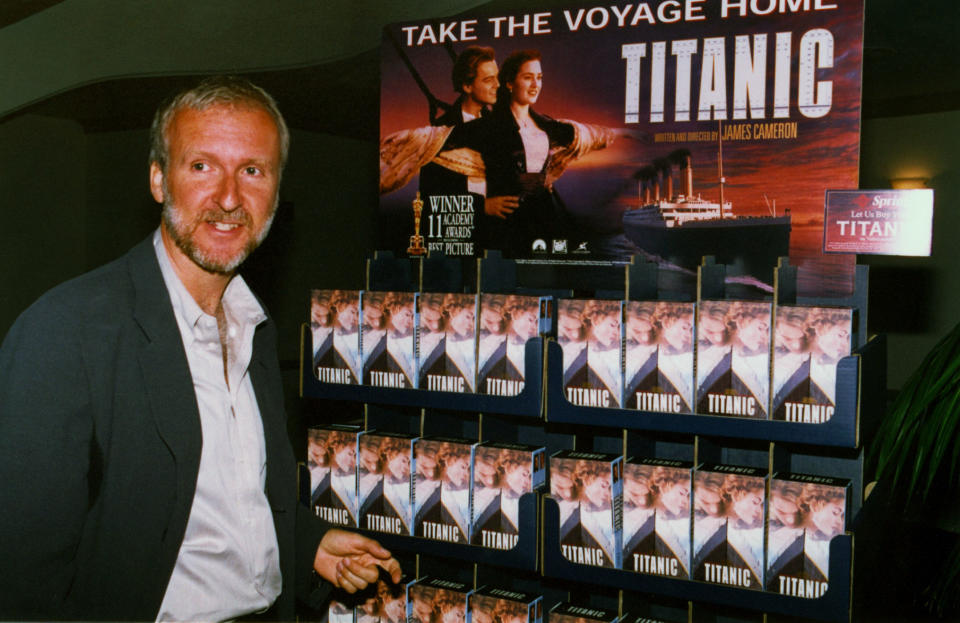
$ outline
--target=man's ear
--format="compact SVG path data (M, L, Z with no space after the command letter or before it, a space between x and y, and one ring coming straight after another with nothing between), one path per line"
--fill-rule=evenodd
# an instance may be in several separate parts
M150 165L149 177L151 194L157 203L163 203L165 198L163 188L164 175L161 168L157 162L152 162Z

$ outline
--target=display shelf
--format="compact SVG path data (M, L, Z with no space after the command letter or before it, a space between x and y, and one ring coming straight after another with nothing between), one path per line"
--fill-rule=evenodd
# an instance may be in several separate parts
M310 366L311 340L308 324L301 327L301 375L300 396L305 397L349 401L450 410L495 413L540 419L542 415L543 393L543 373L528 375L524 388L518 395L509 397L432 391L421 389L409 389L326 383L319 381ZM528 341L525 347L525 365L527 370L543 371L544 339L538 337Z
M674 414L634 410L576 406L569 402L563 391L563 352L557 341L549 340L547 346L547 401L546 419L551 422L591 425L632 430L654 431L796 443L826 446L855 448L860 445L860 427L862 394L872 397L882 396L883 370L885 366L886 346L884 337L878 336L837 363L837 404L833 415L828 422L815 424L694 414Z
M563 556L559 542L559 506L551 496L543 496L543 547L542 568L545 577L614 588L687 600L743 608L748 603L751 610L824 621L849 621L852 595L851 588L853 549L853 535L848 533L834 537L830 544L829 588L820 598L812 599L785 596L769 592L717 585L698 581L662 577L618 569L591 566L571 562Z
M535 571L539 560L538 551L538 528L539 524L538 515L540 493L532 492L522 495L519 501L519 532L517 544L511 550L499 550L475 545L450 543L412 536L397 535L361 529L363 533L375 539L388 549L454 559L487 565Z

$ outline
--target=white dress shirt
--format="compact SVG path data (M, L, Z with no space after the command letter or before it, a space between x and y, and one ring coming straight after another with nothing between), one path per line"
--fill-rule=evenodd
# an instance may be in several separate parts
M282 590L278 546L271 510L265 494L266 456L263 426L248 368L252 353L255 327L267 318L262 308L240 276L233 278L223 294L222 304L227 323L228 384L225 380L223 357L216 317L203 312L175 273L158 231L154 234L154 246L186 352L200 415L203 441L196 489L182 544L156 621L228 620L267 609Z

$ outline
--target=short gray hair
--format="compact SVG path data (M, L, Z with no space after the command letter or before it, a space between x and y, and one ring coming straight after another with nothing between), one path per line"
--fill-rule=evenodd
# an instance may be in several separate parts
M277 127L280 143L280 171L285 166L290 140L288 128L273 98L264 90L242 77L225 75L205 78L197 86L172 96L161 105L155 114L150 131L150 146L149 163L156 163L165 173L169 159L169 142L167 134L171 121L178 111L188 108L198 110L204 110L215 105L224 104L236 106L261 108L271 116Z

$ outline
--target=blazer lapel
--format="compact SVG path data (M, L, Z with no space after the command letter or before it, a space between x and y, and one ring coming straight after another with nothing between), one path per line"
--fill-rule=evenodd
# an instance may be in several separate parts
M249 370L262 421L267 459L267 495L272 509L276 512L286 512L290 496L284 494L296 483L284 482L284 474L293 473L292 469L284 469L283 464L292 458L286 427L286 415L283 405L282 383L279 377L279 370L276 364L270 365L270 358L276 358L275 330L269 317L256 331L254 339L254 347Z
M189 512L195 490L202 445L202 433L199 413L188 363L170 300L156 257L151 236L132 250L129 256L129 270L136 294L134 316L146 338L138 355L144 382L144 388L159 435L175 457L177 468L177 492L178 510L186 516Z

